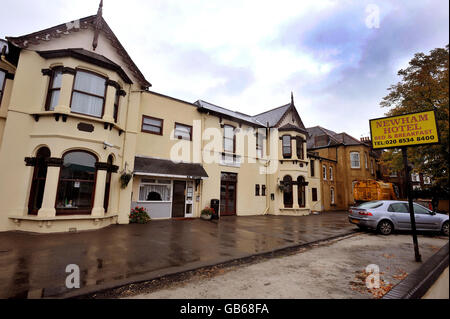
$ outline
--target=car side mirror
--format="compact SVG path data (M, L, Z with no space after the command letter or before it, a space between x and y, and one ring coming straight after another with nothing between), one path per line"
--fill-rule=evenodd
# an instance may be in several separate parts
M432 211L431 213L430 211L430 215L434 216L435 214L436 216L436 212Z

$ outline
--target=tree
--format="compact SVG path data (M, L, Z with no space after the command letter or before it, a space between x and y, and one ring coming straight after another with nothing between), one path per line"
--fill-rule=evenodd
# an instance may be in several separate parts
M441 144L409 148L408 157L416 172L430 176L433 180L433 188L447 194L449 193L449 72L449 44L444 48L438 48L431 51L429 55L422 53L417 53L409 63L408 67L399 71L398 75L402 78L400 82L390 87L388 96L384 97L380 106L391 108L385 116L395 116L413 112L427 111L435 108L437 117L441 140ZM395 149L384 152L381 162L393 171L398 171L403 168L400 151Z

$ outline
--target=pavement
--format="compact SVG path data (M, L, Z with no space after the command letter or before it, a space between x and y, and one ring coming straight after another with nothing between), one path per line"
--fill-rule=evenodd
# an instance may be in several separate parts
M144 288L136 293L136 286L124 291L120 297L130 299L234 299L372 299L381 297L423 264L415 262L411 234L395 234L388 237L372 233L358 233L341 238L303 248L290 255L267 259L253 264L219 269L212 275L200 273L184 281L177 281L156 289L151 288L146 293ZM419 236L419 246L424 262L433 255L449 241L447 237L429 236ZM368 265L377 265L381 279L379 288L370 290L366 287L366 279L368 275L365 271ZM448 299L448 280L447 291L437 297Z
M301 217L272 216L228 217L212 222L197 220L177 221L173 220L153 221L146 225L117 225L97 231L89 232L41 235L12 232L0 233L0 298L64 298L78 296L173 274L260 254L267 253L290 247L309 243L359 231L356 227L348 223L347 212L332 212ZM66 267L71 264L78 265L81 273L81 288L73 290L66 288Z

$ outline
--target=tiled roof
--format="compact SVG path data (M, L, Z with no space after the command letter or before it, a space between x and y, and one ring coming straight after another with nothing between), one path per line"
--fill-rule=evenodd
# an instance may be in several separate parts
M318 147L316 144L315 137L322 136L328 136L328 145L322 145L319 147L327 147L337 145L348 145L346 146L355 145L365 145L365 144L353 137L346 133L341 133L339 134L333 131L324 128L320 126L309 128L307 129L309 137L307 144L308 149L313 149Z
M160 175L177 176L184 177L188 176L194 178L207 178L208 175L202 165L198 164L184 163L176 163L169 160L156 159L152 158L140 157L135 157L135 166L134 170L136 174L142 173L152 175L150 174Z
M280 120L287 111L290 108L291 104L287 104L287 105L282 106L272 110L254 116L255 119L262 123L266 126L268 122L270 127L274 127Z
M264 126L266 125L262 123L257 120L253 117L249 115L235 111L232 111L216 105L206 102L202 100L197 100L194 104L198 105L201 109L203 109L217 113L243 121L259 126Z

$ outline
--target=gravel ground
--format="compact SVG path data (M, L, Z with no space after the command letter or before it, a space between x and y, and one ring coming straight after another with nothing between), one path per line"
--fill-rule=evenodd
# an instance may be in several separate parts
M357 299L378 298L422 264L415 263L411 234L397 234L386 237L372 233L361 233L305 248L301 248L295 254L256 262L256 263L219 269L205 273L199 272L179 282L169 282L148 287L143 290L135 291L132 286L121 292L122 298L148 299L336 299L350 298ZM448 238L437 236L419 236L420 253L425 261L448 242ZM364 282L368 274L363 272L369 264L379 265L382 282L381 290L369 291Z

